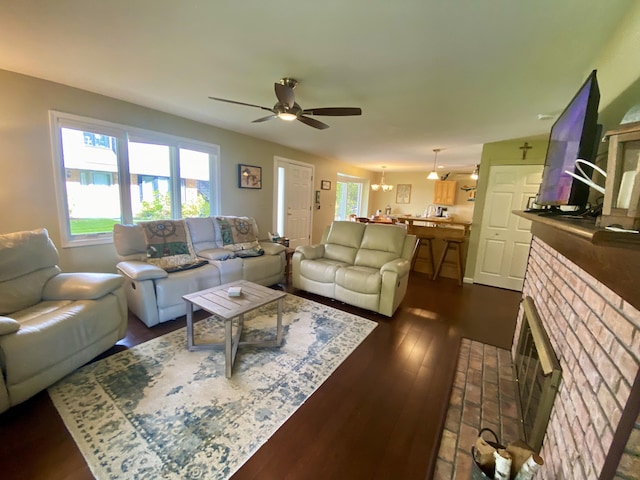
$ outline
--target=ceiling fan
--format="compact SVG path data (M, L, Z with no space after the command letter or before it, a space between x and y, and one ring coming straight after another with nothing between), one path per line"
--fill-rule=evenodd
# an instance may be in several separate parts
M207 97L213 100L253 107L272 112L271 115L254 120L253 123L258 123L277 118L289 121L297 120L314 128L321 129L326 129L330 126L306 115L321 116L354 116L363 114L361 108L355 107L332 107L322 108L302 109L299 104L295 102L294 89L299 82L292 78L285 77L281 79L279 83L274 83L275 93L278 101L272 108L215 97Z

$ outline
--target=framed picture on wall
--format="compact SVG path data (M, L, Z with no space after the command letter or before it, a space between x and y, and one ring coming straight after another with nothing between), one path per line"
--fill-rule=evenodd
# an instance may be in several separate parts
M239 188L256 189L262 189L262 171L261 167L243 164L238 164L238 174Z
M411 190L412 184L398 184L396 191L396 204L410 204Z
M321 183L321 189L324 190L331 190L331 181L326 180L322 180Z

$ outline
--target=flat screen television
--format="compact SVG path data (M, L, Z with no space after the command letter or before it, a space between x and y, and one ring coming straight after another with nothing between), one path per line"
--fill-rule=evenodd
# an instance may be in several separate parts
M596 157L601 126L597 124L600 95L596 75L596 69L589 76L551 128L542 179L536 202L537 205L548 207L551 211L556 210L561 206L575 206L582 211L588 203L589 186L566 173L565 170L576 173L575 160L580 159L593 163ZM591 177L593 169L583 167L584 173Z

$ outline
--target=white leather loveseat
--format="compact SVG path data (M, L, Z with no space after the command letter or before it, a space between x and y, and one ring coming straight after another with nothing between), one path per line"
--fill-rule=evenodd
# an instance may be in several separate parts
M266 241L258 242L258 228L254 219L249 217L218 216L153 222L141 222L135 225L114 225L114 244L120 261L115 268L127 279L125 288L129 309L149 327L174 319L187 313L183 295L241 279L267 286L283 282L285 266L284 246Z
M58 263L58 252L49 237L46 229L0 235L0 412L29 398L108 349L125 336L127 325L127 305L123 288L124 280L120 275L107 273L61 273Z
M292 259L292 278L294 287L388 316L393 315L406 293L410 268L410 263L416 244L416 235L408 235L404 227L392 225L369 224L341 221L335 221L324 232L320 244L297 247Z

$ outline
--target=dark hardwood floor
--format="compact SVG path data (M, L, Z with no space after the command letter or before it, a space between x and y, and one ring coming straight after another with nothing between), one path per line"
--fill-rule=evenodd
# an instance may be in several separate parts
M520 293L477 285L458 286L455 281L447 279L432 281L424 274L412 273L409 290L395 317L390 318L286 287L292 293L374 320L379 325L339 368L233 476L234 480L305 479L429 479L434 464L454 373L460 338L465 337L505 348L510 348ZM0 477L5 480L22 479L72 480L93 478L81 455L45 392L41 393L0 415ZM136 318L130 315L127 337L103 355L109 355L184 326L184 317L149 329Z

